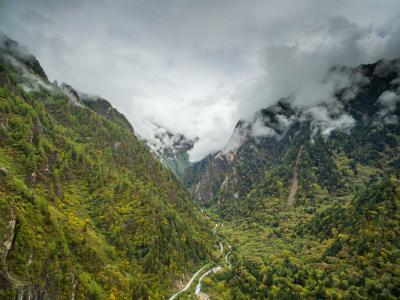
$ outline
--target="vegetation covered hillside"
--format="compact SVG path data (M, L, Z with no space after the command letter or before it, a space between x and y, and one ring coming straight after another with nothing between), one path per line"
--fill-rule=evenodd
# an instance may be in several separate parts
M335 202L315 213L306 208L283 212L273 215L276 223L268 224L257 222L249 223L245 217L225 224L219 234L225 237L235 249L229 258L233 267L210 277L203 285L203 292L208 293L212 299L356 299L397 299L400 295L400 243L399 211L400 207L400 183L398 175L392 175L362 191L348 203Z
M15 42L6 39L1 48L0 81L0 256L0 298L91 299L163 299L177 289L183 273L187 275L202 262L210 258L210 247L213 237L209 226L193 206L183 185L153 157L146 146L138 140L124 118L107 104L111 117L101 110L105 103L101 102L97 107L99 114L92 109L94 103L88 106L69 88L49 83L37 60L24 54Z
M215 299L312 298L321 299L387 298L392 299L400 297L399 284L400 280L399 257L399 203L400 131L399 60L385 61L352 69L344 68L333 70L364 78L360 84L336 90L335 101L311 108L295 107L289 99L256 113L253 120L239 122L231 139L231 145L208 161L197 163L187 172L190 184L198 200L215 220L224 224L217 235L233 247L231 258L233 268L212 275L203 289ZM196 175L199 179L196 184L191 183Z

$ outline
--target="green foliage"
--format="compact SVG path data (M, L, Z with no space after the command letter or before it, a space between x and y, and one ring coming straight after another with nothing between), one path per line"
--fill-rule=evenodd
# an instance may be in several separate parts
M321 299L342 298L382 298L395 299L400 296L400 275L398 267L400 263L399 251L400 247L400 213L400 178L393 175L365 189L344 206L334 203L311 215L307 215L305 210L295 209L286 214L289 218L285 218L283 212L279 217L280 223L278 229L270 225L257 224L253 226L244 225L246 218L227 223L220 229L219 234L227 239L234 247L233 254L229 258L233 266L211 276L212 281L207 283L207 291L213 298L234 299L247 299L284 298L289 295L296 299L315 298Z
M70 299L73 292L76 298L107 299L111 297L122 299L134 296L138 299L163 298L171 294L175 283L183 273L187 273L210 257L212 236L208 224L193 206L184 186L153 157L146 146L137 139L130 127L118 112L113 112L112 122L85 106L81 107L72 105L66 95L56 87L51 91L40 89L26 92L15 87L16 78L0 88L0 167L6 168L0 174L1 231L3 239L11 235L7 220L15 214L16 224L11 247L5 259L1 261L1 267L10 272L0 278L1 295L12 297L21 292L22 283L31 287L33 291L43 290L54 299ZM121 143L118 149L113 148L116 142Z
M219 157L201 168L199 162L200 184L197 189L210 183L215 185L214 195L205 206L207 215L226 225L217 232L219 236L233 246L234 250L230 257L233 267L211 276L212 283L208 284L208 292L212 299L310 299L357 299L396 299L400 297L400 259L400 216L399 212L400 186L399 176L400 148L400 127L398 123L387 124L382 121L379 111L381 107L377 99L385 89L397 88L392 80L400 75L395 72L380 76L373 72L376 66L367 66L370 83L352 101L343 101L346 111L357 121L354 127L347 132L336 130L326 137L309 121L293 122L286 132L279 137L248 138L234 153L229 166L217 174L211 172ZM288 198L294 178L295 161L300 153L300 158L297 167L298 186L293 205L288 207ZM399 117L399 104L394 114ZM200 181L207 177L209 181Z

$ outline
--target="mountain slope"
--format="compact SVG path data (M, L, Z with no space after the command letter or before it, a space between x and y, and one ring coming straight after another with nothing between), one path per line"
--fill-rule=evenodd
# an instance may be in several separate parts
M252 120L239 122L226 148L211 158L197 164L187 171L189 185L207 213L217 222L223 223L217 234L232 246L231 268L210 276L202 290L213 299L280 299L284 298L303 299L366 299L372 298L395 299L399 298L399 249L398 238L400 233L399 214L400 124L400 75L399 60L378 62L353 69L339 68L332 71L350 74L363 79L361 84L353 84L343 89L335 90L335 100L312 107L296 107L290 99L283 99L275 105L258 111Z
M24 62L25 56L16 55L17 44L9 41L1 46L0 83L0 233L2 250L1 255L0 295L7 298L18 297L56 299L86 298L99 299L132 297L136 299L163 298L173 293L182 277L209 257L212 237L209 226L193 206L183 185L154 158L143 143L136 138L130 125L125 118L103 100L95 103L73 93L70 88L50 84L42 72L37 73L37 59L33 66Z
M397 299L400 295L399 285L400 281L399 270L400 259L398 254L400 249L399 212L400 183L398 175L392 175L360 192L361 193L344 206L339 202L328 206L317 213L313 214L308 210L300 210L275 216L279 224L265 225L258 223L247 223L245 219L235 221L230 224L224 223L222 234L229 236L234 247L234 252L230 257L233 267L212 276L203 290L213 298L234 299L278 299L290 297L296 299Z
M346 90L337 90L335 106L324 104L316 107L304 108L295 107L288 101L283 100L274 106L257 112L252 120L239 122L226 148L212 159L203 170L194 189L199 203L219 203L222 210L226 208L231 212L239 201L241 210L244 204L266 196L287 200L293 179L293 172L301 148L303 148L297 167L299 188L294 198L294 205L302 205L308 202L320 202L326 197L324 190L336 196L350 198L358 188L364 187L368 182L382 176L384 170L388 172L398 167L399 129L397 120L399 115L399 81L399 61L379 62L373 65L362 66L350 72L361 72L367 82L353 98L345 99ZM280 205L285 206L287 201L281 201ZM190 173L186 181L191 182Z

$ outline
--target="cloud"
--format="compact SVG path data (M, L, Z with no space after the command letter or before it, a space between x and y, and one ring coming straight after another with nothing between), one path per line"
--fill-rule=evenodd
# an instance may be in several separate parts
M397 107L400 102L400 97L399 93L397 93L390 91L386 91L379 97L378 102L383 106L381 110L379 111L379 115L385 123L391 124L396 123L397 123L399 117L393 114Z
M355 121L352 116L342 111L338 116L334 117L329 111L326 106L314 106L306 110L307 115L311 116L313 125L316 130L320 130L323 136L329 136L333 130L344 130L349 129L355 125Z
M378 113L378 120L375 122L378 124L382 122L389 124L396 124L398 121L398 117L395 113L400 103L400 75L399 76L391 80L391 86L392 90L383 92L378 99L378 103L382 106ZM395 72L398 74L400 74L400 60L396 62L398 63L388 65L387 62L383 61L377 67L375 71L377 73L380 75L386 75L389 73Z
M198 137L198 141L190 153L193 161L225 146L239 118L250 118L255 111L273 104L282 97L291 97L296 105L300 107L332 102L332 92L338 85L349 86L355 78L330 78L327 73L333 66L342 65L355 66L361 63L370 63L382 58L392 58L400 53L400 26L399 17L400 5L398 0L340 0L333 2L316 0L294 1L274 1L256 0L249 2L239 0L167 1L121 0L54 1L46 0L27 1L21 0L5 0L0 2L0 26L7 35L25 45L37 56L50 79L69 83L78 90L101 95L126 116L138 134L146 138L155 136L149 121L155 122L175 133L182 133L190 139ZM348 97L355 92L348 88Z
M337 90L346 89L345 98L349 99L353 97L363 85L367 83L360 73L352 73L345 70L338 72L332 72L332 68L344 66L355 67L360 64L374 62L382 58L393 59L400 51L400 43L396 43L400 34L399 26L400 22L397 21L388 35L381 37L371 27L360 27L341 16L325 17L321 22L300 31L292 33L292 37L284 37L265 47L261 54L264 69L264 73L260 77L237 90L234 98L238 104L240 113L245 113L248 118L254 111L274 104L282 97L293 99L294 104L298 107L309 107L324 103L336 102L334 94Z
M205 154L215 153L221 150L221 143L217 140L205 137L205 138L199 140L195 145L195 147L188 152L190 156L191 161L195 162L200 160L203 159Z
M254 137L260 134L272 135L273 129L268 125L259 123L261 119L252 120L255 111L275 105L282 98L286 99L298 112L297 118L311 119L315 130L320 131L322 135L329 136L333 130L347 130L355 124L355 120L345 112L342 102L338 101L336 93L341 91L341 101L347 101L353 98L369 83L360 70L342 67L345 66L354 68L360 64L372 63L382 58L387 59L394 59L400 52L400 20L395 21L387 34L382 36L371 26L360 26L341 16L327 16L304 28L294 31L290 35L280 36L263 48L261 55L263 71L260 76L238 87L232 98L238 106L237 113L251 124ZM385 106L381 113L387 115L393 111L397 100L390 94L383 98ZM235 136L231 139L243 141L246 137ZM389 70L394 67L382 66L381 70ZM386 119L393 121L393 115ZM240 135L239 131L234 135Z
M251 135L254 137L267 136L273 136L277 135L277 133L273 128L265 126L261 118L257 118L255 122L252 127Z
M17 70L19 70L19 77L16 78L18 83L25 91L29 92L34 90L38 91L41 87L51 91L55 90L53 86L35 74L33 74L27 69L26 65L19 60L13 55L17 55L17 57L24 57L23 50L18 50L18 54L17 52L10 54L2 51L0 46L0 59L8 65L10 65ZM14 50L17 51L17 48Z

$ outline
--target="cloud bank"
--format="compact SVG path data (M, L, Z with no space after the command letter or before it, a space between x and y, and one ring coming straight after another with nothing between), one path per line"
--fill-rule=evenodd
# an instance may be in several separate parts
M272 105L282 97L291 98L297 107L312 107L318 104L334 102L332 94L337 86L345 87L362 79L349 76L333 77L327 72L337 65L355 66L362 63L371 63L381 58L392 59L400 54L400 3L396 0L361 0L349 1L341 0L333 2L315 0L293 1L271 1L209 0L195 1L173 0L166 1L122 0L53 1L47 0L28 1L20 0L5 0L0 3L0 30L27 47L38 58L51 80L69 83L78 90L92 94L98 94L107 99L129 119L138 134L149 140L155 136L155 129L147 124L156 123L175 133L182 133L190 139L199 139L190 153L192 161L199 160L208 154L222 149L229 139L238 119L251 117L256 110ZM348 98L355 91L348 89Z

